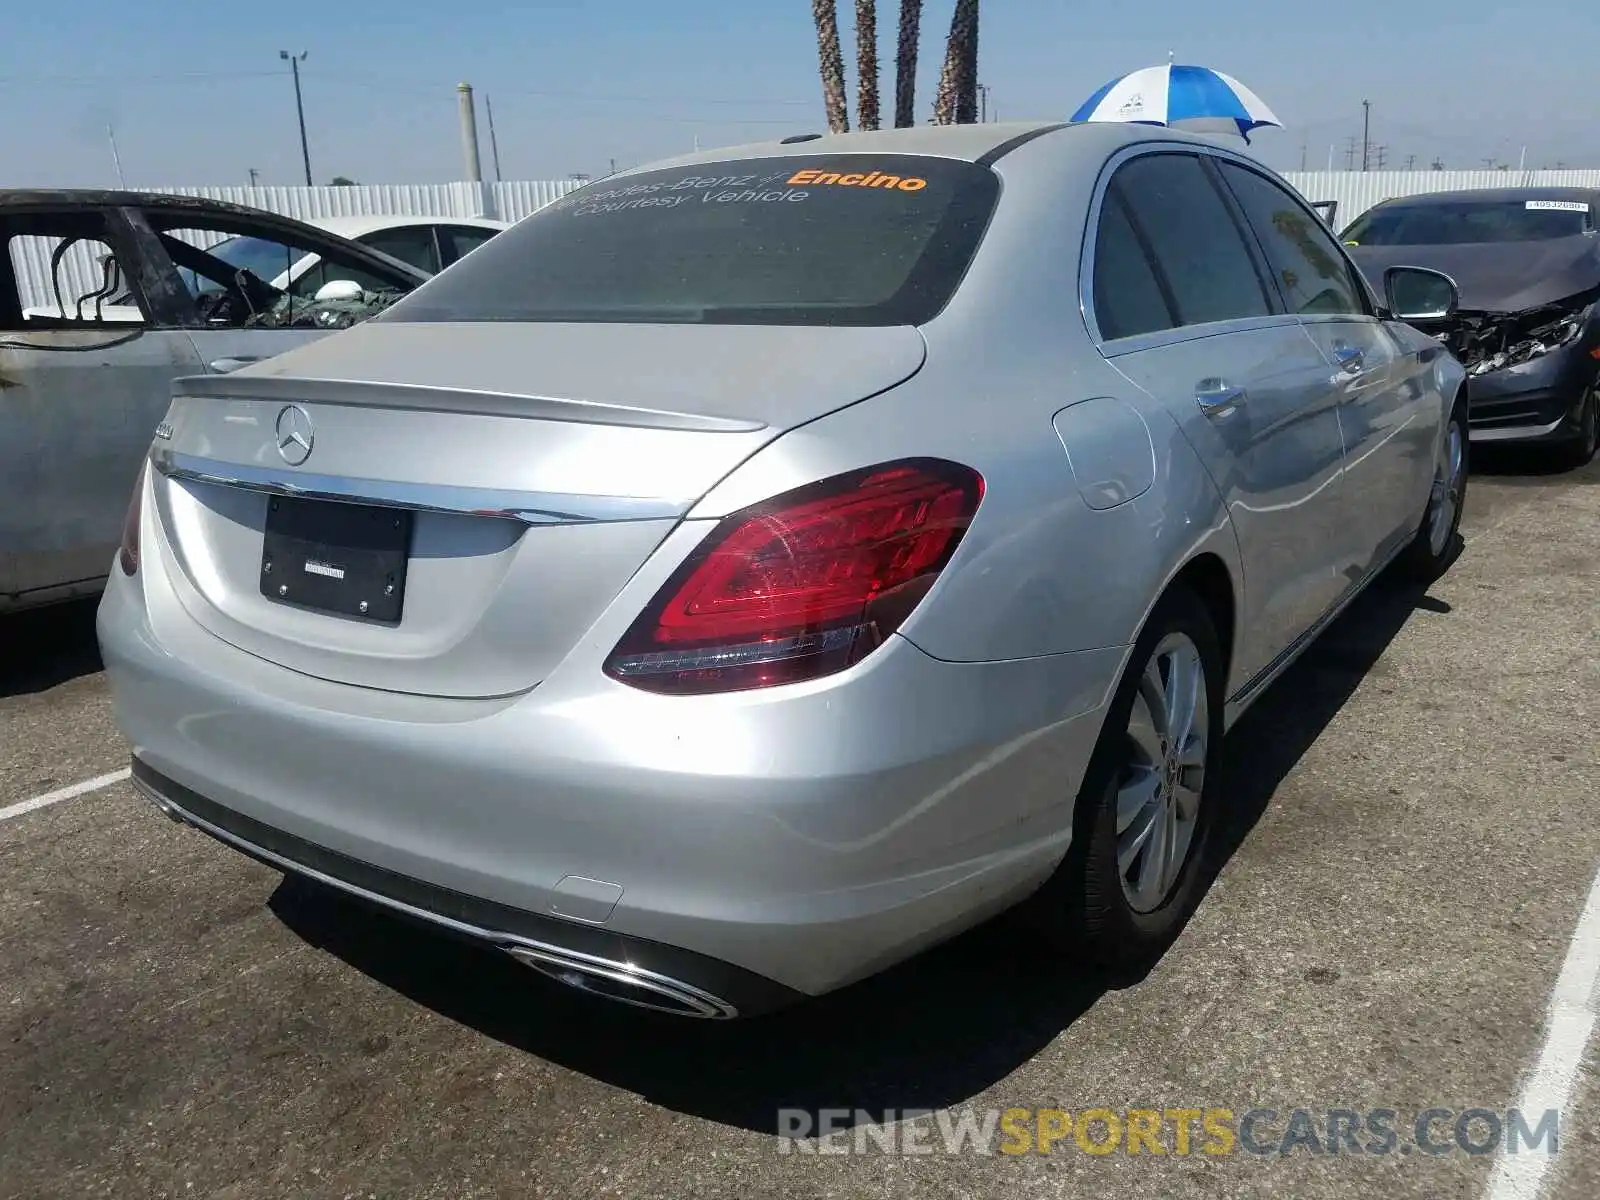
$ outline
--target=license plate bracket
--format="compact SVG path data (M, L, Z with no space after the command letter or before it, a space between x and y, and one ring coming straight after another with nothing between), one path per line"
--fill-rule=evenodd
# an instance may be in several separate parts
M396 624L402 616L414 513L409 510L314 499L274 496L269 500L264 529L260 577L260 594L274 602L365 621Z

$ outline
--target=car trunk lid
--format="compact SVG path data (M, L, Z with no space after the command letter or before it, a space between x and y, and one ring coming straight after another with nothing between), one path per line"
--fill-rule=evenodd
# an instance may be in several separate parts
M249 652L308 675L357 685L440 696L504 696L532 688L563 658L693 504L748 456L790 428L894 386L920 369L925 347L915 329L505 324L419 326L366 324L231 375L181 379L155 447L157 511L179 597L193 617L215 635Z

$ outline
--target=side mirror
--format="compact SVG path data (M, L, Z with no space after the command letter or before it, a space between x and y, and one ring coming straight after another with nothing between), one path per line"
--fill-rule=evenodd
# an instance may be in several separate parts
M332 280L322 286L314 295L314 301L320 303L334 303L360 300L365 293L360 284L349 280Z
M1403 321L1444 319L1454 315L1459 305L1459 290L1454 280L1444 273L1426 268L1406 266L1391 266L1384 273L1384 288L1387 307L1395 318Z

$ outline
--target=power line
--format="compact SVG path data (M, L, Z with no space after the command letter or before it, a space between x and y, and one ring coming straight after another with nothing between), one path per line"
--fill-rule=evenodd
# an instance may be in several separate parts
M183 85L235 81L248 78L276 78L280 72L251 70L174 72L139 75L106 74L94 75L49 74L0 76L0 86L82 86L123 88L131 84ZM652 104L666 102L690 106L815 108L815 101L792 98L715 97L660 94L650 96L494 87L494 94L604 103ZM337 69L321 70L302 70L302 78L317 80L320 85L352 84L357 86L432 95L453 90L454 83L399 82L391 76L357 73Z
M494 94L602 103L656 104L664 102L687 106L816 108L816 101L771 97L765 98L693 97L679 94L635 95L495 87ZM391 76L331 70L325 74L317 73L317 77L331 83L346 82L360 85L410 91L422 89L432 94L442 89L448 90L455 85L398 82ZM308 71L307 78L315 73Z
M172 74L127 75L78 75L0 76L0 86L23 86L30 87L49 86L76 87L80 86L123 89L131 85L153 85L231 82L246 78L276 78L282 72L253 70L220 72L188 72Z

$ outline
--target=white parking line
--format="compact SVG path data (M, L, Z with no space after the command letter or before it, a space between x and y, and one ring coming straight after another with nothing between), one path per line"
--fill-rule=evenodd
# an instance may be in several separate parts
M128 767L124 769L77 783L0 809L0 821L5 821L48 806L99 790L128 779L131 773Z
M1589 1039L1596 1022L1595 989L1600 972L1600 874L1596 874L1551 997L1544 1040L1536 1066L1525 1083L1517 1105L1530 1127L1535 1126L1544 1112L1557 1109L1564 1141L1570 1116L1568 1111ZM1521 1154L1506 1154L1503 1147L1487 1194L1489 1200L1537 1200L1553 1158L1549 1153L1525 1148Z

